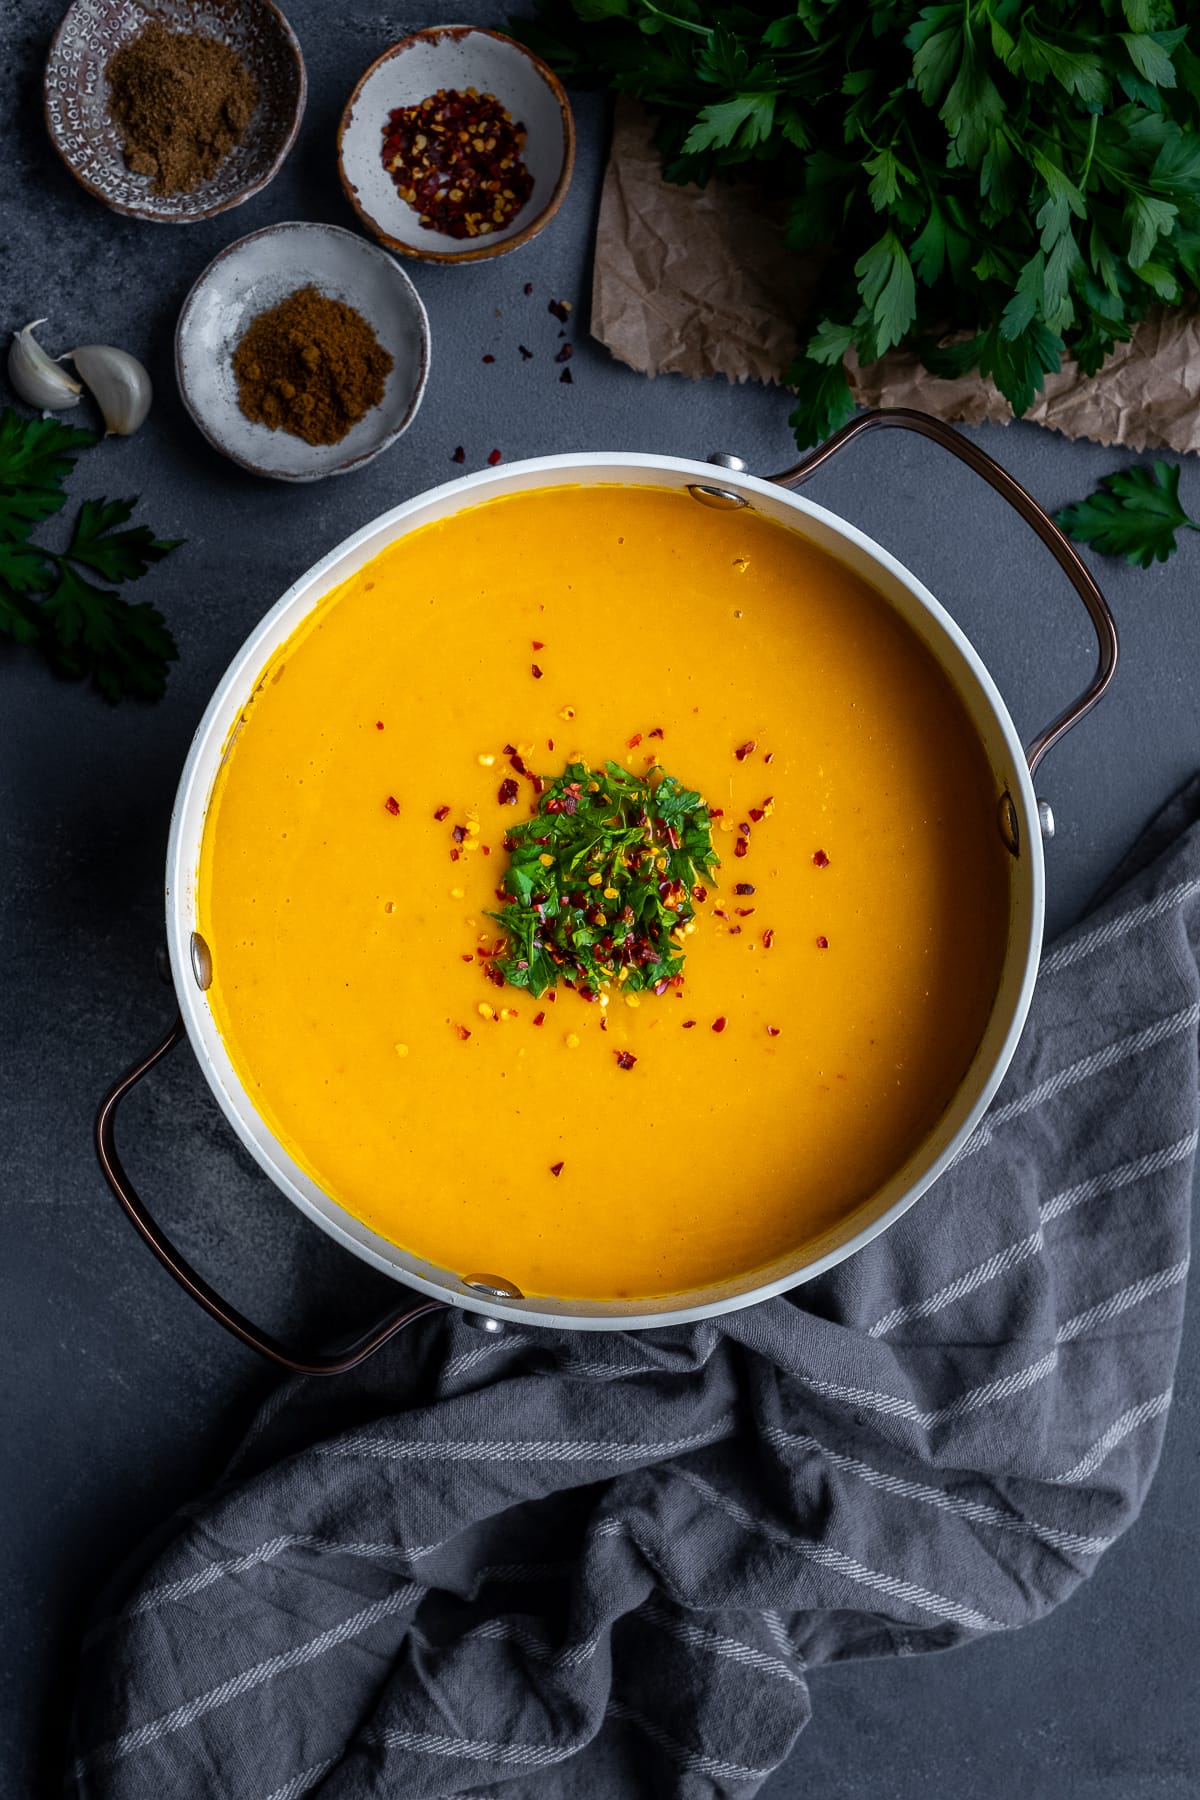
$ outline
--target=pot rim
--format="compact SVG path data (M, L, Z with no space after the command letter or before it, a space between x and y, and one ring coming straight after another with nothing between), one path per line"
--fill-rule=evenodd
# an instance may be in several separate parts
M219 681L192 737L173 805L167 853L166 926L172 978L190 1045L220 1106L241 1142L270 1179L308 1218L352 1253L404 1285L465 1311L526 1325L600 1331L653 1329L715 1317L773 1298L813 1280L871 1243L902 1216L948 1169L979 1124L1010 1065L1032 1001L1043 936L1045 872L1037 803L1022 744L1000 692L976 648L940 602L891 552L837 514L764 478L687 458L640 452L606 451L550 454L479 471L444 482L386 510L341 541L294 581L246 637ZM400 536L405 519L436 505L455 512L512 489L513 477L561 477L566 470L603 477L605 470L624 471L625 485L635 485L629 471L658 472L692 483L761 497L815 522L867 558L918 602L966 663L1008 752L1011 795L1028 872L1030 905L1027 929L1019 936L1011 914L1006 963L1021 962L1019 983L1002 1039L958 1128L894 1201L842 1241L798 1270L786 1271L736 1294L675 1306L668 1303L647 1311L571 1312L571 1302L473 1291L463 1280L457 1288L396 1265L397 1255L411 1255L367 1227L331 1196L324 1197L337 1216L331 1216L292 1178L291 1169L321 1191L291 1160L230 1067L241 1106L229 1092L202 1035L203 993L193 969L192 935L182 898L194 886L199 843L189 824L201 778L208 782L199 810L201 829L231 726L220 724L235 693L243 705L273 651L276 626L301 597L308 601L287 636L330 589L329 575L342 560L386 532L372 555ZM285 1167L265 1150L247 1121L252 1114ZM578 1301L579 1306L620 1304Z

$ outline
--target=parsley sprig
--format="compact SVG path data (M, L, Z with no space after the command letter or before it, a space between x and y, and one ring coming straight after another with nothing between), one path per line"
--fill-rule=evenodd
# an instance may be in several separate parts
M1177 532L1184 527L1200 531L1200 522L1191 518L1179 502L1180 467L1157 459L1151 466L1136 465L1103 477L1099 488L1084 500L1055 513L1056 522L1069 536L1105 555L1122 556L1132 565L1148 569L1155 560L1165 561L1178 549Z
M537 996L562 979L592 997L615 981L630 993L669 982L683 970L683 929L695 918L694 889L710 878L717 864L708 810L701 797L655 766L640 778L610 760L602 772L575 761L542 792L534 817L511 828L505 841L511 857L502 885L509 899L493 916L505 929L507 946L497 965L508 982Z
M729 6L702 0L539 0L538 22L523 31L569 81L602 82L642 98L656 113L669 178L704 183L714 173L749 178L785 200L790 245L826 255L806 346L785 378L798 394L792 421L801 446L819 440L848 419L854 407L843 363L851 347L866 365L897 344L910 345L935 374L954 376L976 369L992 378L1020 416L1068 353L1091 375L1154 303L1183 304L1200 284L1200 36L1192 8L1166 0L1084 0L1035 8L1020 0L793 0L744 0Z
M164 690L168 664L178 652L160 612L150 603L132 604L111 590L127 580L138 578L176 546L176 540L158 540L144 524L125 529L137 500L92 500L83 502L67 548L59 553L30 541L35 528L66 506L63 484L81 451L99 442L95 434L54 419L24 419L9 407L0 414L0 633L41 652L57 673L73 679L91 675L103 696L113 702L127 696L156 700Z

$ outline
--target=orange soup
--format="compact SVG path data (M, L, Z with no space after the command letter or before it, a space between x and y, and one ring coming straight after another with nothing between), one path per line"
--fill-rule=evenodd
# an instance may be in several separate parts
M872 1195L938 1121L970 1065L995 998L1007 932L1009 875L995 823L997 784L962 704L931 655L875 591L834 558L750 509L718 513L673 490L616 486L553 488L489 501L404 536L325 600L265 669L215 783L200 857L198 922L213 954L212 1008L234 1066L266 1124L327 1194L387 1239L449 1271L500 1273L527 1294L604 1299L674 1295L759 1269L811 1242ZM613 982L589 1001L561 982L540 996L494 980L508 831L538 808L535 775L553 781L574 760L600 770L610 758L641 777L658 767L704 797L720 865L698 891L681 979L658 994Z

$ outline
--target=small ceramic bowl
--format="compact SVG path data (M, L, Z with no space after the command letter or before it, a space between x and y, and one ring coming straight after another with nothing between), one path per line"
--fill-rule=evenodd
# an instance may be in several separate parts
M297 135L306 99L306 74L298 40L273 0L75 0L62 19L51 44L44 80L44 110L51 143L79 184L117 212L160 223L193 223L237 206L262 190L280 169ZM255 81L259 98L245 135L209 179L189 193L162 196L151 193L151 177L132 173L126 166L121 132L108 113L106 67L115 52L136 37L153 18L174 31L193 31L217 38L235 51Z
M414 418L422 398L430 361L429 327L425 309L409 278L393 259L355 233L322 223L283 223L264 228L233 243L209 264L186 298L176 327L175 354L177 380L184 403L200 430L213 446L251 473L303 483L347 472L368 462L397 440ZM368 413L335 445L313 445L296 436L247 419L240 409L232 356L252 320L299 288L311 284L322 294L344 302L360 314L393 359L382 402Z
M360 79L344 110L338 133L338 168L347 198L369 230L392 249L409 256L441 263L473 262L503 254L533 239L554 217L569 187L575 152L574 121L564 89L549 67L528 49L498 32L464 26L433 27L400 40L375 61ZM421 225L418 213L402 199L382 160L384 129L393 109L411 106L441 89L465 91L493 94L527 133L522 158L534 181L531 197L509 223L484 237L458 239Z

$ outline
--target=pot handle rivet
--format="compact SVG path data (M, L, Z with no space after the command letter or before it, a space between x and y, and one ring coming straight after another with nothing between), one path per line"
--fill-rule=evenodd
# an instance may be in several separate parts
M701 484L689 484L688 491L694 499L714 509L725 510L740 509L748 504L746 497L731 489ZM710 463L737 473L745 472L747 466L745 460L729 452L715 452L706 459Z
M1055 820L1053 811L1049 802L1043 798L1038 798L1037 802L1039 822L1042 835L1044 839L1049 840L1055 836Z

